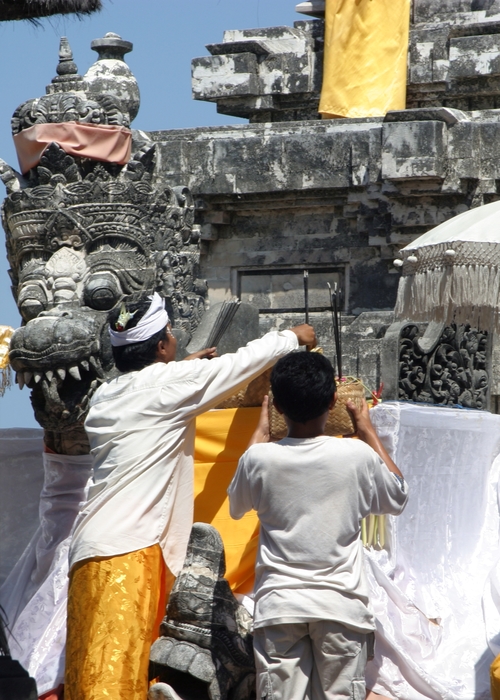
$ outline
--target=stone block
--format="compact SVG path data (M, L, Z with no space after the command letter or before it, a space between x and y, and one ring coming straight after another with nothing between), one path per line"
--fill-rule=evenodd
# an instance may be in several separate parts
M210 651L202 649L193 659L189 668L189 673L196 678L209 684L212 681L216 674L214 665L212 661Z
M433 82L433 57L434 41L416 41L411 47L410 79L412 83L429 83Z
M220 55L192 59L192 90L194 99L214 101L219 98L238 95L242 96L259 94L259 83L257 73L257 57L251 53L241 53L230 55Z
M155 641L151 647L150 656L150 662L162 665L166 665L175 642L169 638L162 636L155 640Z
M446 126L442 121L431 121L392 123L384 123L383 127L382 148L382 177L391 180L414 178L444 178L446 174L446 149L447 137Z
M500 34L487 34L477 36L455 37L450 39L449 60L449 80L468 78L475 79L480 76L487 76L500 75Z
M196 655L197 651L191 644L179 642L176 642L173 647L168 657L168 666L173 669L186 673L188 670L192 661Z
M398 400L399 396L399 342L401 331L409 323L406 321L396 321L390 325L385 334L381 344L380 356L381 368L381 380L384 384L384 388L382 398L385 400Z

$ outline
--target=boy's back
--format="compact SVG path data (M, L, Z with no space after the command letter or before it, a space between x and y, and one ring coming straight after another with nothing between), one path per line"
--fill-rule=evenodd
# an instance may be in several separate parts
M229 491L232 516L238 518L251 509L257 510L261 526L259 549L256 566L256 603L255 626L323 619L335 620L361 631L373 631L373 620L368 608L368 593L364 575L359 522L371 512L400 513L406 500L401 488L378 455L367 445L359 440L347 439L341 440L323 435L312 438L286 438L277 443L261 443L252 446L243 456Z

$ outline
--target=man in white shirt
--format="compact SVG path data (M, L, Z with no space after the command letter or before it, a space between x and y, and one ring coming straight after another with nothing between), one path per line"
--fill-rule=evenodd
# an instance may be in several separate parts
M332 700L340 698L365 699L365 666L373 641L374 620L368 605L368 588L365 580L360 526L361 520L369 514L400 514L407 500L406 486L400 471L388 455L371 424L366 403L361 411L350 405L360 439L337 439L324 435L328 412L335 402L335 383L331 363L318 353L293 353L278 361L272 372L271 383L275 406L285 416L289 436L276 443L270 443L266 406L249 448L241 458L234 478L228 489L231 517L238 519L251 509L257 510L261 527L256 567L254 633L254 647L257 670L257 697L284 700Z
M94 461L94 484L76 522L70 552L70 577L65 696L67 700L123 700L144 700L146 695L149 649L152 639L157 633L156 622L164 612L159 600L164 561L175 576L182 568L193 517L193 457L196 416L212 408L300 345L316 345L313 327L303 325L287 331L269 333L234 353L213 359L215 348L202 351L189 362L175 362L176 344L163 301L156 293L146 301L127 304L110 316L110 333L115 364L123 374L99 387L92 399L85 425Z

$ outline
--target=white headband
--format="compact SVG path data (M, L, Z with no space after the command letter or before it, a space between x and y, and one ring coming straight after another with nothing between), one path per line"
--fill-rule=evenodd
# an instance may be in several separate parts
M165 328L169 321L169 317L167 312L164 308L164 300L155 291L152 296L148 297L151 301L150 307L144 316L140 319L135 327L122 331L116 331L109 327L109 333L112 347L117 347L141 342L150 338L159 331Z

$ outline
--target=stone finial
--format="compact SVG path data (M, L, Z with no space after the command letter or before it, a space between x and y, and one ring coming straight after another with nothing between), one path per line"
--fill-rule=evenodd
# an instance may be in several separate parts
M84 78L88 95L99 101L102 95L109 96L126 116L127 125L131 123L138 112L140 104L140 94L137 82L130 69L124 60L124 55L133 50L133 43L124 40L117 34L109 32L102 38L96 39L91 42L91 48L98 53L98 58L85 74Z
M124 61L124 54L131 52L133 49L133 45L131 42L123 40L117 33L109 32L102 38L96 39L91 42L91 49L97 52L99 56L98 60L112 59Z
M66 92L72 90L81 90L82 78L78 73L78 69L76 64L73 59L73 53L67 37L61 37L59 51L59 62L56 69L57 75L52 80L50 85L46 88L47 94L52 94L56 92Z
M59 52L59 62L56 70L59 76L68 75L76 75L78 71L77 67L73 59L73 53L68 40L67 37L61 37Z

